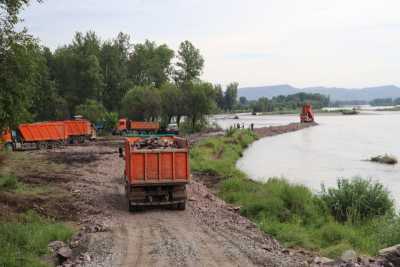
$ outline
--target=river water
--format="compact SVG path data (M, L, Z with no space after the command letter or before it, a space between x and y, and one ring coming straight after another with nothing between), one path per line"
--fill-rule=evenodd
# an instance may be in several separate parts
M322 183L328 186L335 186L337 177L348 178L358 176L379 181L387 187L400 208L400 164L393 166L369 162L364 160L374 156L387 153L400 158L400 112L365 112L361 115L354 116L332 115L317 115L316 120L320 125L299 131L262 139L254 143L244 152L244 157L237 162L238 168L248 174L252 179L264 181L270 177L284 177L292 182L304 184L316 191L320 190ZM275 116L275 122L284 122L281 124L298 121L298 116ZM267 120L258 124L270 124Z

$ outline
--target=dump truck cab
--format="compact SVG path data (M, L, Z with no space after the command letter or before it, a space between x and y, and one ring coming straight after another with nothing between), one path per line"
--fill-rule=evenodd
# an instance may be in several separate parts
M13 144L12 131L8 128L4 130L1 133L0 139L2 144L3 144L4 148L8 150L12 150L13 148Z
M181 210L185 210L186 200L186 184L190 181L189 158L189 146L187 140L183 138L168 136L160 137L139 138L141 137L126 138L124 150L125 154L120 148L120 155L125 159L125 169L124 173L125 179L125 188L126 194L129 204L129 210L133 211L145 206L172 206Z
M117 132L120 133L121 133L128 130L128 119L124 118L120 119L119 119L117 127Z

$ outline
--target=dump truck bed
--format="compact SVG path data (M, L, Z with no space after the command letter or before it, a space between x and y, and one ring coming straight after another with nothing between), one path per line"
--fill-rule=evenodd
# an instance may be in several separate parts
M160 129L160 126L158 122L149 122L135 121L131 121L130 124L130 128L131 130L146 131L156 131Z
M125 170L125 174L130 184L134 185L180 183L187 183L190 178L189 161L189 154L188 145L183 143L186 141L180 140L181 144L176 148L152 149L139 149L135 148L135 143L143 139L141 138L127 138L125 145L126 156L125 161L126 166ZM171 137L164 137L165 140L178 140L177 138Z
M147 138L134 137L132 138L127 138L125 144L125 170L126 192L129 203L130 211L138 207L152 205L177 205L177 209L185 209L186 195L186 185L190 180L189 157L189 147L186 139L175 137L169 137ZM157 139L157 144L151 141Z
M91 135L91 124L89 121L85 120L65 120L64 122L68 136L87 136Z
M25 142L51 141L65 140L67 138L67 134L65 126L63 122L44 122L40 123L23 124L19 125L18 129L22 137Z

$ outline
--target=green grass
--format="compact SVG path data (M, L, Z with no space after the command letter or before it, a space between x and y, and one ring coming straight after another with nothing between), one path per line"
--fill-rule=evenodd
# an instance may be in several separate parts
M19 187L19 183L16 176L12 174L0 174L0 191L8 191L17 189Z
M241 214L253 220L262 230L271 235L288 247L300 247L318 251L323 255L328 257L337 258L347 249L353 249L362 254L375 255L379 249L400 243L400 218L393 211L393 201L389 198L388 193L380 184L358 178L350 180L339 179L337 187L324 190L319 194L315 194L305 186L292 184L284 179L271 178L265 183L253 181L235 167L236 162L241 156L244 149L257 138L252 133L246 130L228 131L224 137L213 137L198 143L191 151L191 166L193 171L215 175L222 179L219 185L219 194L225 201L240 206Z
M4 214L0 213L0 267L31 267L48 266L40 258L48 253L48 243L55 240L61 240L66 241L72 236L73 230L65 225L42 217L32 211L16 214L15 211ZM24 166L35 161L26 155L19 155L12 153L0 153L0 194L6 196L11 194L23 199L27 196L34 197L51 193L59 196L60 192L48 185L32 185L21 182L13 172L17 172L19 176L23 175L26 170ZM41 159L40 161L44 166L46 162ZM32 168L38 167L34 163ZM3 204L7 205L7 201Z
M243 150L250 144L257 139L256 135L249 130L240 130L237 129L226 132L228 133L223 137L215 137L209 138L200 142L190 150L191 162L191 169L196 172L201 172L219 176L226 178L244 177L246 176L235 167L236 162L242 155Z
M29 213L22 214L11 220L0 223L0 266L15 267L25 267L48 266L39 259L48 253L48 243L55 240L61 240L65 241L69 239L73 233L72 229L68 228L64 224L58 223L42 218L38 215L32 212L27 212Z

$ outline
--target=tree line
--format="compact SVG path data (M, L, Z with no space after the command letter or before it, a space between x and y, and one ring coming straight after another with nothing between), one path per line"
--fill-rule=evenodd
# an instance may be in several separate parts
M307 93L302 92L286 96L282 95L270 98L262 97L257 100L253 100L249 101L243 96L239 98L239 101L236 107L237 110L249 110L255 113L258 112L267 112L284 111L288 111L299 110L305 103L309 103L316 109L318 109L329 106L330 101L329 97L321 94Z
M204 66L204 59L199 50L190 41L183 41L176 52L166 45L147 40L142 43L133 43L128 34L120 33L113 39L103 41L92 31L84 33L77 32L70 43L60 47L53 51L42 45L32 36L28 34L27 30L17 31L15 26L20 22L19 11L30 1L26 0L0 0L0 128L13 127L23 122L66 119L74 115L83 115L95 123L105 123L107 127L111 127L119 117L126 117L137 120L157 120L167 124L174 120L179 124L185 116L185 121L193 129L204 124L204 116L220 109L232 109L236 99L238 83L229 84L225 93L220 85L214 85L200 79Z

